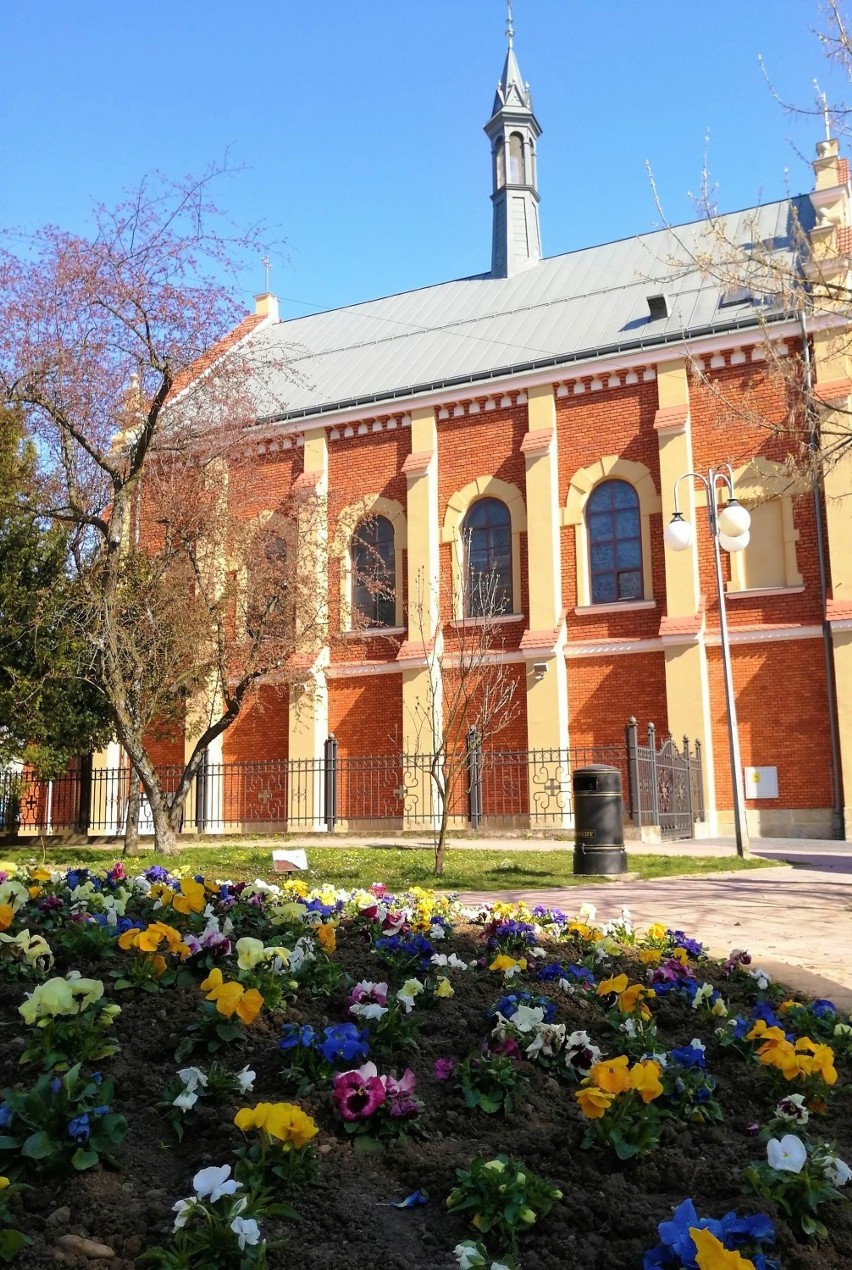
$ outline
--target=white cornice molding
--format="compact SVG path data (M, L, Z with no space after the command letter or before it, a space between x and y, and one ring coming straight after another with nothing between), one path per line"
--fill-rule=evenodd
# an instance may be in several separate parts
M731 645L802 640L822 637L822 627L818 625L804 625L800 626L785 626L754 628L729 629L729 641ZM719 630L710 630L705 633L705 643L709 646L721 646L721 636Z
M565 654L568 659L599 657L663 651L664 645L662 638L654 637L645 639L582 641L566 643Z

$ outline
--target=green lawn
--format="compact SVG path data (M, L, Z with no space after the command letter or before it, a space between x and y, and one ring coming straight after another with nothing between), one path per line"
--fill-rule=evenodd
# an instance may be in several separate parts
M572 871L573 849L568 843L564 851L514 850L508 841L504 850L494 851L448 847L443 877L437 884L443 890L521 890L582 884L606 879L574 876ZM327 881L347 888L382 881L394 890L413 885L435 886L432 850L405 848L341 848L317 846L308 849L310 873L298 875L312 882ZM177 857L165 858L147 850L139 857L125 861L128 872L158 863L193 873L205 873L221 879L250 880L259 877L274 880L271 856L273 846L218 844L183 848ZM773 867L772 861L714 857L629 854L629 869L644 879L677 875L714 873L747 868ZM34 847L0 848L0 870L5 859L20 864L36 860L60 867L85 864L104 866L120 855L100 848L54 848L44 855Z

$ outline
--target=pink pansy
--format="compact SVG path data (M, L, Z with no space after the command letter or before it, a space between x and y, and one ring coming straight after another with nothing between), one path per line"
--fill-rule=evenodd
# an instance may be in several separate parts
M416 1081L413 1071L406 1069L402 1077L397 1080L391 1076L382 1077L389 1106L390 1116L397 1118L405 1118L417 1115L419 1111L418 1101L412 1096Z
M385 1101L387 1096L383 1080L379 1078L374 1064L366 1063L361 1068L336 1074L333 1079L334 1090L333 1097L338 1110L344 1120L351 1121L369 1119Z
M386 883L374 882L369 888L370 891L376 898L381 899L386 895L387 891Z
M522 1056L520 1049L514 1038L506 1037L498 1043L491 1046L485 1045L484 1050L490 1049L491 1053L507 1056L516 1060L520 1060Z
M434 1065L434 1076L436 1080L441 1081L449 1080L455 1070L456 1060L452 1057L436 1059Z

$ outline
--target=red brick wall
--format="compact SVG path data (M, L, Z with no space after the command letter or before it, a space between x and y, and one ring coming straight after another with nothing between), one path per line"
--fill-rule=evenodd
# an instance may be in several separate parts
M223 735L223 762L236 763L272 759L286 760L288 756L288 688L265 684L259 689L256 697Z
M829 808L832 799L827 712L822 643L819 638L733 646L732 665L737 706L742 766L777 766L779 794L778 799L747 800L749 808ZM708 649L712 705L717 807L730 808L732 804L728 739L720 649Z
M379 675L350 677L330 681L329 708L330 729L337 739L342 755L392 754L400 751L403 726L402 713L402 674L391 673Z
M571 746L582 745L618 744L623 742L625 725L631 716L635 716L639 725L640 739L644 741L647 723L654 722L658 736L666 736L668 725L665 680L665 666L663 653L650 652L591 658L569 658L568 663L569 731Z

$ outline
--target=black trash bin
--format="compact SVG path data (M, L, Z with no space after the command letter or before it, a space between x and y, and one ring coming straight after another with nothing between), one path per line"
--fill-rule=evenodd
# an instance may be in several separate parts
M606 765L592 765L574 770L572 780L575 827L574 875L615 875L627 872L627 858L624 846L622 784L620 770Z

